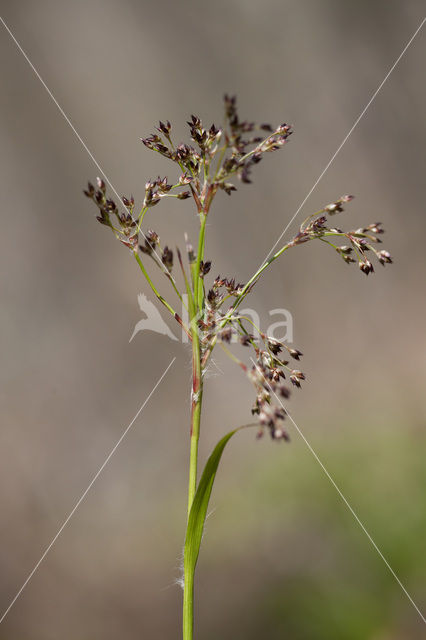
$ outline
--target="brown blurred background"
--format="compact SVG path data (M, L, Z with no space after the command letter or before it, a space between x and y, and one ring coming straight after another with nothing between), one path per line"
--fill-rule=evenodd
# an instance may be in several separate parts
M126 251L95 221L93 207L81 194L85 183L100 173L3 27L0 39L2 65L1 118L1 354L0 507L1 615L174 355L175 364L0 627L0 640L172 639L180 637L181 592L176 585L183 542L187 475L190 362L189 348L154 333L141 333L129 344L130 333L141 316L136 294L149 291ZM424 17L424 2L236 0L161 2L150 1L31 2L1 2L1 14L119 193L133 194L140 203L146 179L175 170L138 140L151 132L158 118L172 120L177 137L186 135L185 121L191 112L220 125L223 92L237 93L242 118L293 124L295 132L285 149L256 168L254 185L242 185L231 198L219 193L208 231L207 255L213 260L213 272L245 280L257 268ZM387 230L385 245L395 257L395 265L366 278L320 244L301 247L273 267L253 295L252 304L266 321L269 309L283 306L293 313L296 345L305 353L303 368L309 379L303 391L293 394L289 408L301 429L420 608L426 609L425 356L425 81L426 30L424 26L288 232L287 240L304 216L347 192L357 196L338 223L349 228L380 220ZM399 640L423 638L424 624L293 427L291 444L279 446L245 432L228 447L218 476L198 570L197 638ZM203 459L225 430L249 420L253 389L235 366L217 354L219 370L208 380L201 449ZM182 242L184 229L195 234L196 220L189 203L173 202L150 211L150 223L171 246Z

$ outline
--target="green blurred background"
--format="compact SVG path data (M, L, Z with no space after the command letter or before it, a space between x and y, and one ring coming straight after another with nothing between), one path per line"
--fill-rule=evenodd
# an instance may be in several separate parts
M1 626L0 640L178 639L182 596L178 585L184 530L187 474L190 361L189 348L152 333L141 333L129 344L132 329L140 317L136 294L148 291L126 251L95 222L92 207L80 191L99 172L3 27L0 40L2 65L1 120L1 352L0 509L1 615L172 358L177 360ZM151 132L158 118L172 120L178 138L186 134L185 119L194 112L207 123L220 122L223 92L237 93L242 118L293 124L295 132L286 148L257 166L254 185L243 185L231 199L219 193L208 230L207 256L213 260L213 272L246 280L261 262L424 17L423 2L220 0L213 2L62 1L1 1L1 14L119 193L133 194L140 202L146 179L174 170L138 140ZM426 34L423 28L288 231L287 239L306 215L347 192L357 195L338 223L349 228L380 220L388 231L385 246L395 257L395 265L366 278L322 246L304 246L275 264L250 302L267 322L269 309L284 307L293 313L295 345L305 353L303 368L309 380L302 391L293 394L289 406L293 418L418 606L426 610L425 329L425 101L424 64ZM296 430L289 425L292 443L283 446L242 433L228 445L215 487L197 575L197 639L410 640L425 637L424 623ZM224 431L250 420L252 388L236 367L219 355L207 383L201 453L203 460ZM168 244L182 244L184 229L195 235L196 219L187 202L153 209L150 223Z

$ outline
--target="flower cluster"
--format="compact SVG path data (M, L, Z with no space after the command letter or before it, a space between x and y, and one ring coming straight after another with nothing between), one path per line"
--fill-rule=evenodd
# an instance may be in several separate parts
M299 388L306 378L303 372L290 366L291 360L299 361L303 354L300 350L265 334L246 317L239 314L235 307L235 301L240 298L245 290L245 285L236 282L235 278L226 278L216 277L206 295L206 302L202 316L197 320L202 358L207 359L217 340L227 353L242 369L255 387L256 397L252 413L257 416L260 427L258 437L262 436L266 427L274 440L288 439L288 434L282 425L287 413L278 398L289 398L290 391L283 381L288 378L292 385ZM252 348L251 366L239 359L227 348L230 343ZM225 309L225 301L234 300L229 307ZM247 323L251 323L251 331L247 331Z
M298 360L303 354L297 349L290 347L283 342L267 336L260 331L260 338L263 342L263 348L258 347L251 335L249 340L242 343L247 345L252 344L255 351L255 359L252 358L253 366L247 373L256 390L256 400L251 412L257 415L261 429L258 434L258 438L263 435L264 427L268 428L273 439L290 439L282 424L287 413L278 397L286 399L290 396L290 390L282 381L288 375L289 379L294 386L300 388L301 384L306 378L302 372L289 366L289 360L282 358L279 353L285 349L291 358ZM273 401L279 401L280 407Z
M229 195L237 188L229 180L236 175L245 183L251 183L250 174L252 167L260 161L265 153L280 149L292 133L290 125L283 124L275 128L268 124L257 125L252 122L240 120L236 109L236 98L225 95L225 127L219 130L214 123L208 128L204 128L201 119L192 114L188 123L191 140L194 144L180 143L175 147L171 138L171 124L160 122L156 133L141 139L145 146L178 164L186 177L193 181L192 188L201 201L206 195L206 185L210 186L210 195L214 195L218 189L222 189Z
M133 250L137 249L138 243L138 238L137 223L133 217L134 199L123 197L123 203L127 209L126 213L120 212L114 200L106 197L106 186L104 180L98 177L96 180L98 188L96 190L93 184L89 182L84 194L95 202L99 210L99 214L96 218L101 224L110 228L125 246Z
M235 97L224 95L224 126L220 129L214 124L205 129L199 116L191 115L188 121L190 141L173 144L171 123L160 121L155 133L141 139L145 146L176 163L179 175L173 182L162 176L147 181L140 212L135 212L135 198L122 197L123 212L106 193L105 181L98 177L96 187L90 183L84 192L98 207L97 221L112 230L114 234L134 255L149 285L159 301L169 310L197 346L201 375L205 370L216 343L220 344L248 375L255 388L256 396L253 412L258 418L262 434L267 428L273 439L288 439L288 434L282 426L286 413L283 407L277 405L276 399L288 397L290 392L284 380L299 388L306 375L289 365L292 359L298 361L303 353L263 333L257 326L246 327L249 320L238 313L240 304L255 286L264 270L286 250L315 239L330 245L346 263L357 263L362 272L367 275L375 270L369 256L373 254L381 265L392 263L390 252L378 248L383 230L381 223L375 223L350 231L344 231L332 224L329 219L342 212L353 196L346 195L306 218L295 237L264 263L255 275L244 284L235 279L218 276L208 284L211 262L204 257L206 219L215 196L221 189L230 196L236 189L233 179L238 178L244 183L250 183L253 167L260 162L265 154L282 148L292 133L290 125L282 124L277 127L241 120L238 114ZM193 198L200 223L200 233L196 252L185 234L189 270L187 274L178 247L177 252L186 292L191 300L190 326L185 326L181 318L157 290L145 268L145 259L149 258L161 269L182 302L183 295L171 273L174 261L173 250L168 246L161 247L159 235L152 228L142 229L147 212L167 197L182 200ZM229 343L237 343L253 349L250 365L243 363L228 348ZM193 390L196 398L201 383L199 379Z
M262 159L264 153L278 150L283 146L292 132L290 125L282 124L275 129L269 124L256 125L254 122L240 121L237 113L235 96L231 97L225 95L225 113L229 131L226 135L231 154L225 160L221 169L218 173L219 186L228 193L236 189L233 185L225 182L227 178L236 173L244 183L251 183L250 174L252 167ZM251 133L255 135L244 139L243 135ZM265 132L270 133L265 138Z
M344 211L343 205L353 200L354 196L346 195L307 218L302 224L298 233L293 239L289 246L301 244L312 239L319 239L333 247L343 260L348 264L357 262L361 271L367 275L374 271L374 266L367 256L367 252L374 254L380 264L384 265L393 262L391 255L387 250L380 250L375 247L383 241L378 236L384 233L382 223L378 222L353 230L346 232L339 228L328 226L328 217ZM349 241L350 244L336 245L329 240L330 236L345 242Z
M263 435L265 428L268 428L271 437L276 440L283 439L288 440L289 436L283 426L283 422L286 416L286 411L280 398L288 399L290 395L289 387L282 381L288 377L293 386L300 388L301 382L307 378L303 372L290 366L290 361L280 355L280 351L286 351L291 358L297 360L303 355L300 350L290 347L286 344L258 331L262 347L258 345L258 341L252 333L248 333L243 325L242 319L238 319L240 330L240 343L245 346L252 346L254 350L254 355L251 359L253 366L249 368L242 366L255 388L256 398L252 411L252 415L257 415L260 427L258 438Z

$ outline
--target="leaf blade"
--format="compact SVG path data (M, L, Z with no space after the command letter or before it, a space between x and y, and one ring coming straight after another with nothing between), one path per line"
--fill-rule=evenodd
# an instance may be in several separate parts
M224 436L218 443L209 458L203 471L191 508L188 520L184 551L184 572L187 579L189 575L193 576L197 562L210 498L218 466L227 443L231 438L240 429L235 429Z

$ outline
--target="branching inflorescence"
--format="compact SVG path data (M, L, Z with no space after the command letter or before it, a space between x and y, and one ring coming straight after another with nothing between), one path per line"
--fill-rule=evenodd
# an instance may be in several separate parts
M291 364L302 356L301 351L267 335L248 318L239 313L240 306L256 284L264 271L289 249L316 239L328 245L348 264L356 263L364 274L372 273L374 268L369 256L374 256L381 265L393 262L387 250L378 250L383 229L379 222L350 231L344 231L332 223L335 215L341 213L353 197L346 195L306 218L296 235L265 261L255 274L244 285L233 278L218 277L208 284L211 261L205 258L205 232L213 201L219 190L231 195L236 190L235 179L250 184L252 170L266 154L282 149L292 133L291 125L282 124L275 128L268 124L257 124L239 119L235 97L224 96L225 113L224 126L205 129L200 119L192 114L188 124L192 143L173 144L170 121L160 122L154 134L142 139L145 146L178 165L178 176L173 181L159 177L146 183L144 199L140 211L135 211L134 197L123 197L121 204L106 196L106 183L98 177L96 189L90 182L84 192L100 209L96 220L110 229L134 257L154 294L186 332L192 342L193 368L191 426L190 432L191 444L188 501L188 515L191 510L197 488L197 463L204 374L213 350L217 344L244 370L255 389L255 401L252 410L259 424L259 437L267 429L274 440L289 439L283 424L286 416L284 408L273 403L274 397L288 398L290 392L286 381L299 388L306 376ZM147 212L166 198L193 199L200 224L199 233L195 249L185 234L186 268L179 248L174 252L169 243L163 246L157 233L144 225ZM147 270L149 260L164 274L182 304L187 293L189 324L185 324L170 302L160 294ZM186 568L184 600L184 638L192 638L192 606L193 574L198 551L192 568ZM231 351L230 342L237 342L253 351L249 364L244 363ZM182 289L176 278L175 253L181 273ZM198 492L202 492L203 477L198 486Z
M174 183L169 183L167 177L150 180L145 184L145 196L141 211L136 215L134 198L122 197L123 212L112 199L106 197L106 185L102 179L97 178L97 189L90 183L84 193L95 202L99 209L98 221L112 230L115 235L134 255L146 277L143 259L150 258L170 281L178 297L182 300L182 295L172 274L174 259L173 250L166 246L162 247L157 233L150 229L144 231L142 227L146 213L163 199L173 197L181 201L193 197L200 220L202 231L197 254L188 241L186 245L190 273L186 275L179 250L179 260L187 287L191 288L195 314L199 337L201 373L204 372L216 342L228 343L236 337L242 345L253 348L256 365L249 367L239 360L240 366L246 371L256 390L256 401L252 410L258 417L261 428L260 435L267 426L273 438L289 438L281 424L285 417L285 410L271 405L271 389L286 399L290 392L282 382L287 376L294 386L299 387L306 376L300 371L291 367L287 358L299 360L302 352L263 334L258 327L246 327L250 320L239 315L237 309L259 279L261 272L289 248L317 239L331 246L346 263L355 263L367 275L375 270L366 252L373 254L382 265L393 262L389 252L377 249L383 229L379 222L347 232L330 224L329 218L344 211L344 205L352 200L353 196L344 196L308 217L302 224L297 235L270 258L247 284L236 283L235 279L217 277L209 288L204 284L212 263L204 260L204 225L216 193L221 189L230 196L237 188L232 180L237 177L244 183L250 183L251 169L269 152L279 150L287 141L292 132L291 126L283 124L275 128L268 124L257 125L251 122L239 120L235 97L225 96L225 125L221 130L213 124L208 130L203 128L200 118L192 115L188 123L193 144L180 143L176 148L172 142L170 122L160 122L156 133L142 139L145 146L177 164L182 172ZM165 305L179 323L183 324L181 318L158 292L149 277L148 282L157 298ZM191 327L184 327L188 334L192 336Z

